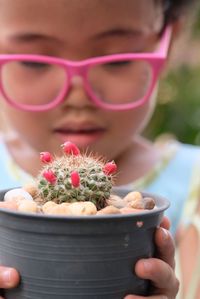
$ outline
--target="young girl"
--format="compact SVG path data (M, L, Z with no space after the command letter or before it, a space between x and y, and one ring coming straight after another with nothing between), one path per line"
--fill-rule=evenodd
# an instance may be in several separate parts
M14 0L0 0L0 47L1 79L1 107L7 126L0 147L0 165L1 169L0 188L8 188L18 186L30 181L38 172L40 165L37 154L42 151L49 151L60 155L60 144L67 140L74 142L83 151L90 150L98 153L117 163L119 170L116 185L145 190L163 195L171 200L171 206L168 215L172 223L172 232L175 232L188 191L190 176L198 152L195 148L168 141L158 145L153 144L140 135L147 124L154 110L158 77L167 59L172 33L175 33L178 22L178 17L187 1L163 0L72 0ZM136 267L137 274L141 277L151 279L155 287L152 299L175 298L179 286L173 271L174 265L174 247L165 222L163 228L158 229L156 236L156 243L158 247L158 259L140 260ZM0 267L0 288L13 287L19 279L15 270ZM142 297L130 295L129 299Z

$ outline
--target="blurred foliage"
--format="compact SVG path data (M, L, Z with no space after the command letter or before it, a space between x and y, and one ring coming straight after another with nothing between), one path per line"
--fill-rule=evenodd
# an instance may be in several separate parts
M195 42L197 49L196 53L198 54L198 63L191 64L189 54L187 57L187 50L184 63L173 69L171 69L165 79L161 80L158 96L158 103L155 112L149 125L144 134L151 139L153 139L160 134L165 133L169 133L174 135L182 142L200 145L200 58L200 10L199 10L192 32L192 38ZM190 44L185 46L190 47Z
M158 98L158 104L149 126L146 131L146 135L153 139L158 135L164 132L171 133L177 137L181 141L185 143L200 144L200 66L196 68L185 65L186 66L179 67L178 70L171 71L166 78L166 79L161 82Z
M200 8L197 13L197 16L196 16L193 28L193 36L199 38L200 36Z

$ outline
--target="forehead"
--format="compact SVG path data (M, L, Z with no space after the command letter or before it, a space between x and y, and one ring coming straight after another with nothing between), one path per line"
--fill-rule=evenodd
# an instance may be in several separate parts
M44 32L51 31L51 34L63 34L71 32L73 34L79 34L79 36L83 36L89 32L91 35L106 30L110 27L131 26L145 31L152 30L152 27L155 26L155 22L157 14L157 8L153 0L70 0L0 0L0 33L2 34L17 30L25 30Z

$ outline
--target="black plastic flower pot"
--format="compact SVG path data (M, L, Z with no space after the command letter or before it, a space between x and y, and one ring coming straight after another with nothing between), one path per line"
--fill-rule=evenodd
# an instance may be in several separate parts
M121 299L127 294L148 295L149 281L138 278L134 272L134 265L139 259L154 256L154 233L162 218L164 211L169 207L169 201L161 197L146 193L144 195L154 197L157 207L150 211L144 211L134 214L69 217L22 213L4 209L0 209L0 260L3 265L15 267L21 275L21 283L16 289L5 291L5 298L10 299L108 299ZM1 191L0 198L2 201L5 191ZM118 193L126 193L126 190L118 190Z

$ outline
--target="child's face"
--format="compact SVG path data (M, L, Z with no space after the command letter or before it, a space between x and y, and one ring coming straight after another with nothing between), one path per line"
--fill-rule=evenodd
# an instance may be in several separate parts
M76 0L0 0L0 53L13 54L40 54L54 56L74 60L80 60L92 57L118 53L123 53L153 51L157 44L158 33L163 24L163 16L162 7L156 4L154 0ZM154 104L154 97L142 106L133 110L117 112L98 109L89 99L81 84L75 82L64 103L54 109L44 112L27 112L16 110L5 104L4 108L13 127L32 147L39 151L47 151L58 152L60 144L67 140L74 142L81 148L86 149L87 147L104 155L111 159L117 158L129 146L131 139L139 133L146 124L152 112ZM51 87L51 82L49 82L49 90Z

